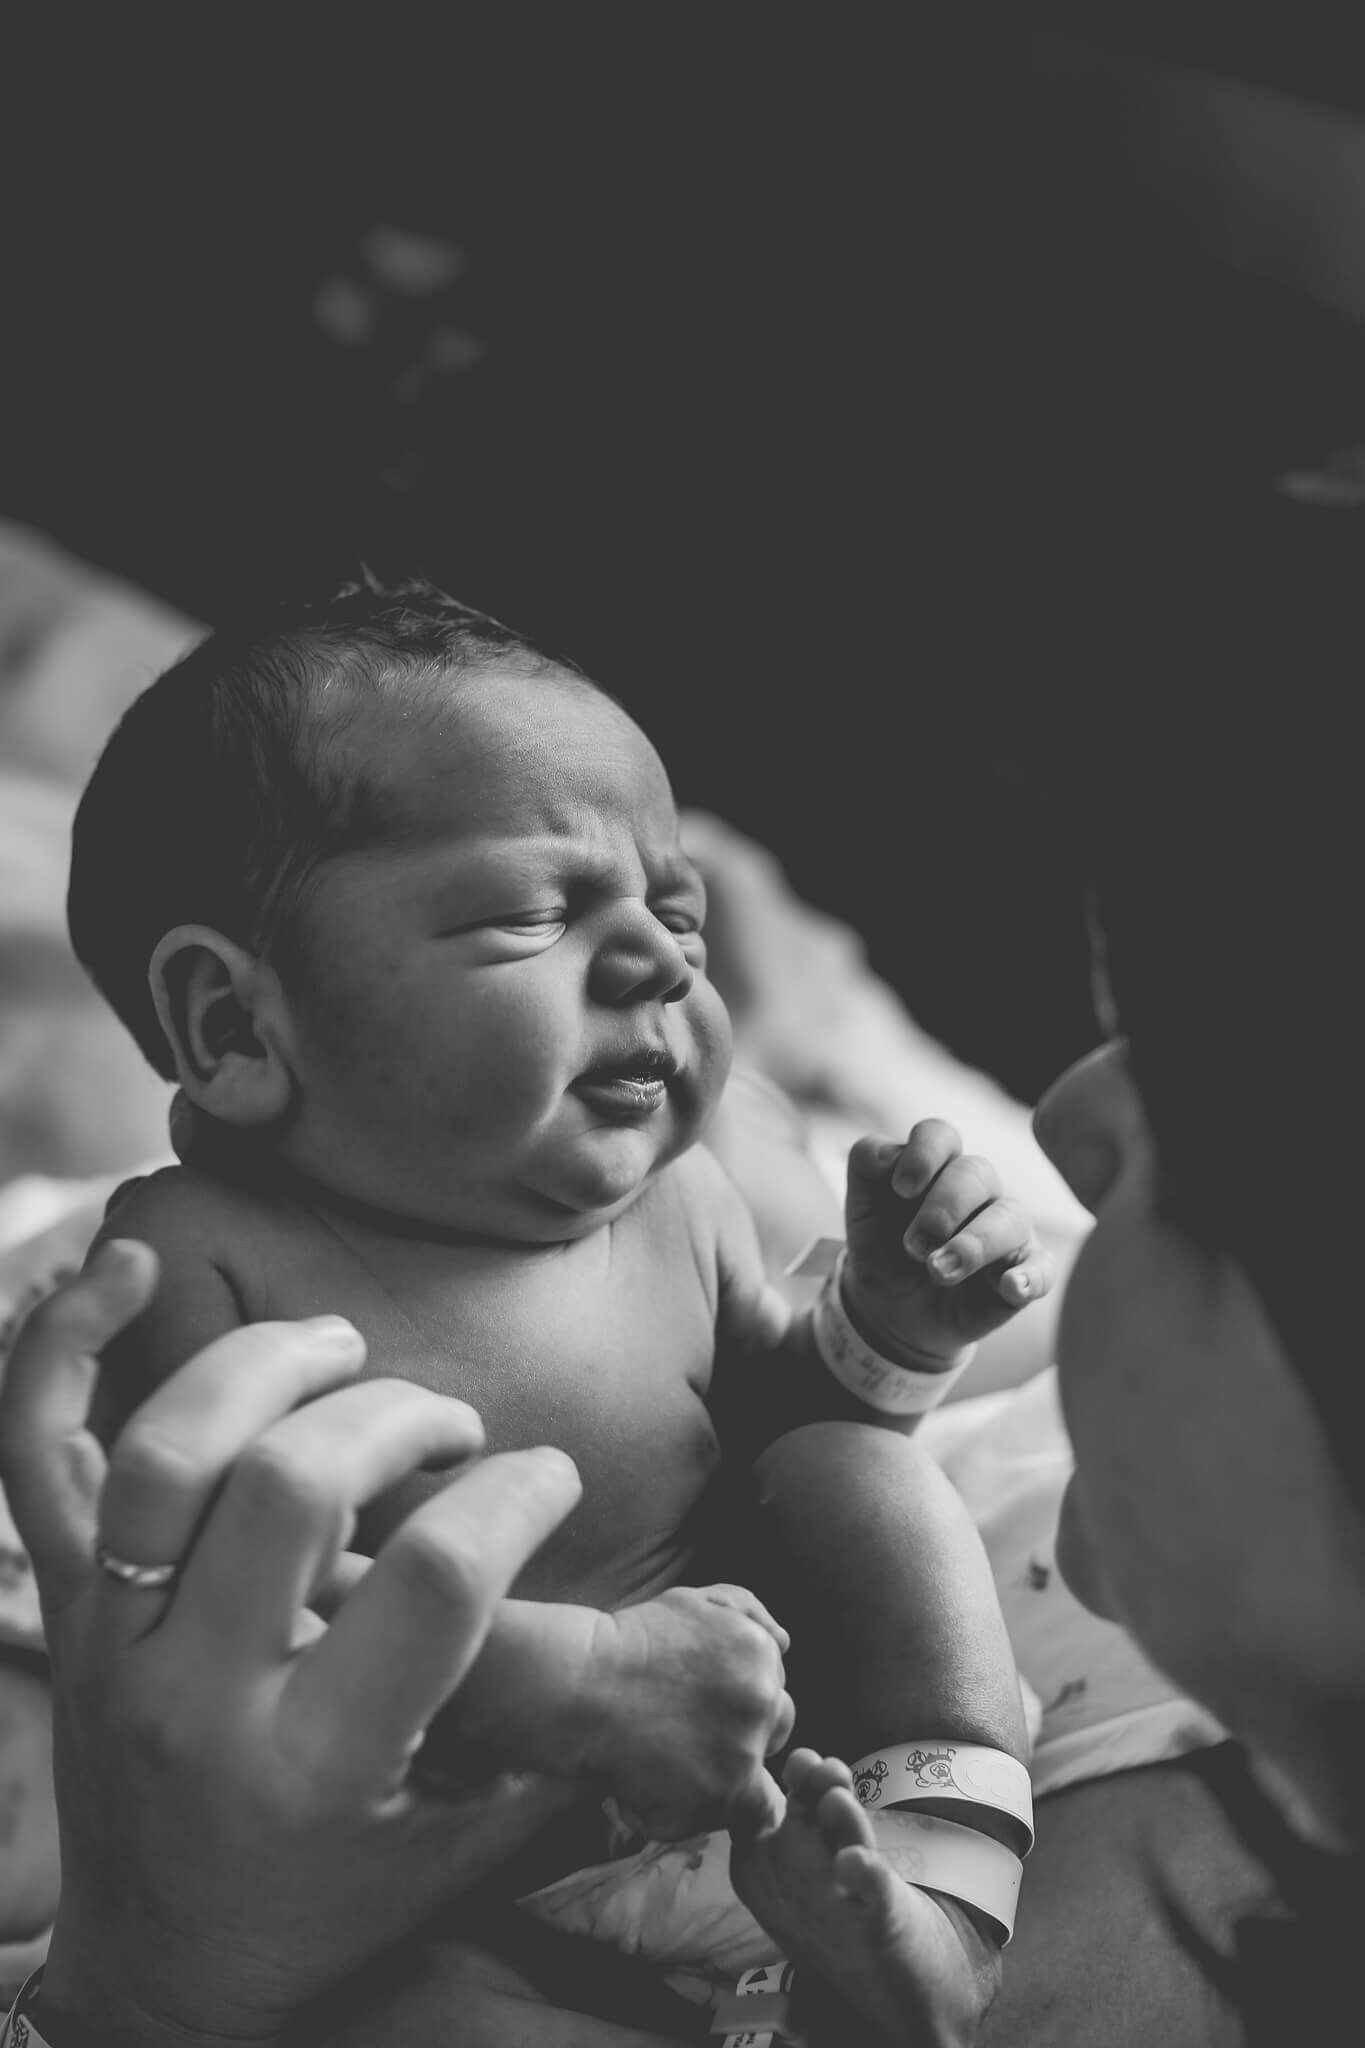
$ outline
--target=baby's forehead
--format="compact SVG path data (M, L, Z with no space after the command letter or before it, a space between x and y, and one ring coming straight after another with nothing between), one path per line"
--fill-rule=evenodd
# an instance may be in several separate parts
M559 670L532 671L511 666L423 678L421 686L365 703L334 733L330 753L344 825L341 835L353 849L392 847L432 838L502 836L520 818L553 820L561 810L582 816L645 799L677 831L677 813L665 771L650 741L629 713L588 680Z

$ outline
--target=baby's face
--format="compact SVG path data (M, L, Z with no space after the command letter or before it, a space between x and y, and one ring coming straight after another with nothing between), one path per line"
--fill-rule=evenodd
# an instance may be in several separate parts
M337 1193L441 1230L514 1242L553 1242L582 1235L626 1207L657 1169L697 1138L729 1069L730 1031L723 1003L706 978L701 879L680 848L675 803L659 756L626 713L575 679L498 672L461 677L443 720L394 721L354 736L373 776L378 755L396 820L383 846L332 860L320 872L300 914L298 960L287 981L289 1055L300 1107L281 1150L288 1162Z

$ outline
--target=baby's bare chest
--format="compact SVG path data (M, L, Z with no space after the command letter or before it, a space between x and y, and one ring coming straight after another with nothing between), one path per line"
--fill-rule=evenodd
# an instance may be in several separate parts
M407 1378L471 1403L483 1417L490 1453L552 1443L575 1459L584 1487L581 1503L528 1566L516 1590L526 1598L573 1599L607 1607L675 1584L687 1569L697 1513L718 1465L718 1448L706 1406L715 1342L715 1302L694 1257L665 1231L662 1244L647 1231L617 1229L610 1238L520 1255L474 1258L423 1245L318 1240L312 1272L296 1256L272 1276L261 1315L313 1314L324 1294L330 1311L349 1315L367 1339L367 1374ZM361 1524L361 1542L371 1548L418 1502L444 1483L438 1475L419 1475L375 1502Z

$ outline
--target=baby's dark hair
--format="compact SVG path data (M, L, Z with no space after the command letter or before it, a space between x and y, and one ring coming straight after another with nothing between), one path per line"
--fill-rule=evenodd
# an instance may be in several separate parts
M365 571L321 597L289 599L212 632L154 682L128 709L98 760L75 815L67 906L69 931L76 955L159 1073L173 1079L175 1066L148 987L148 964L159 939L177 923L204 923L256 953L284 944L305 885L323 861L372 842L383 833L384 811L378 778L366 774L363 749L339 743L376 706L406 721L438 717L448 705L451 681L463 673L501 666L535 674L579 674L573 663L550 656L523 634L460 602L419 576L385 584Z

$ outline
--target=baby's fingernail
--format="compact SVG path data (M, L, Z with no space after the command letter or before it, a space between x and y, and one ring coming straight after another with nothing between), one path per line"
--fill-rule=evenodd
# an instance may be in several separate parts
M874 1156L877 1166L884 1167L892 1165L902 1152L903 1148L898 1142L887 1141L877 1145Z
M964 1269L964 1262L957 1252L950 1250L942 1250L932 1255L927 1262L930 1267L940 1279L947 1281L957 1278Z
M908 1256L923 1263L929 1259L932 1249L931 1240L912 1230L903 1239L904 1249Z
M1019 1269L1012 1269L1004 1275L1003 1284L1010 1294L1018 1300L1027 1299L1031 1292L1031 1283L1027 1274Z

